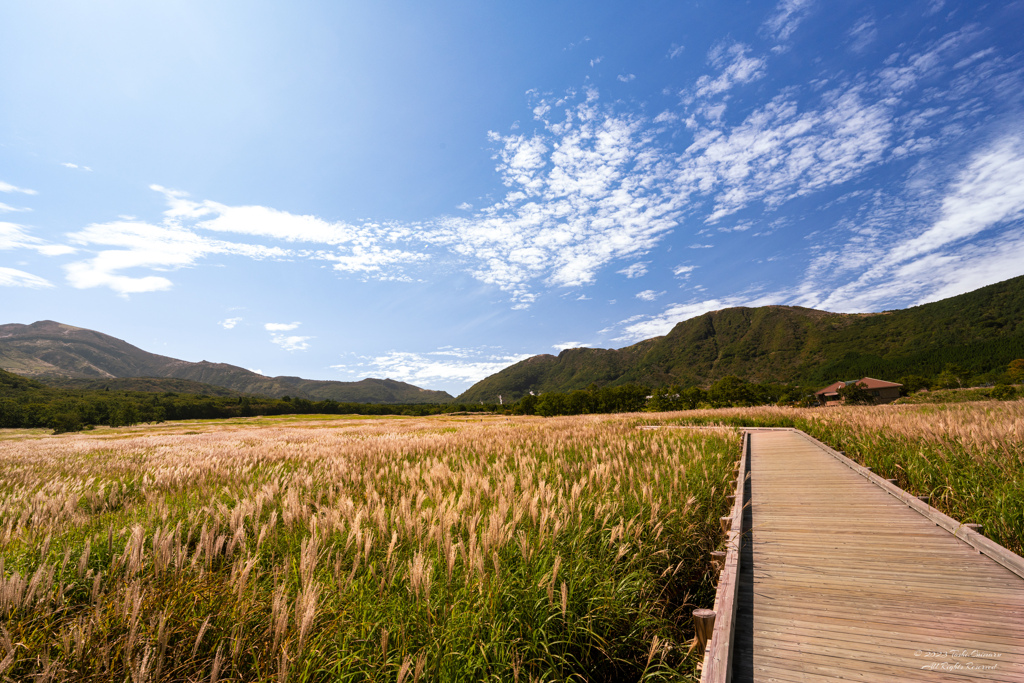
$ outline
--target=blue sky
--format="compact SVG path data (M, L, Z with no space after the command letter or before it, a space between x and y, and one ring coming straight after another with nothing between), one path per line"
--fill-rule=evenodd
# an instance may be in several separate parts
M521 358L579 345L619 347L666 332L679 320L727 306L785 304L851 312L900 308L950 296L1024 273L1024 4L916 0L905 2L405 2L187 2L25 2L0 5L0 323L50 319L105 332L151 351L188 360L226 361L268 374L344 380L385 376L453 393Z

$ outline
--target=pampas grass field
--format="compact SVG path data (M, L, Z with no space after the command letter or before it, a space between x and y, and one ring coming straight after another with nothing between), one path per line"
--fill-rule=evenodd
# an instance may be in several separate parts
M714 577L709 554L723 543L718 518L726 512L732 468L740 449L739 426L784 426L801 428L958 519L983 524L986 535L1018 553L1024 552L1024 401L987 403L802 409L763 407L616 416L368 418L311 416L172 423L53 436L37 430L0 430L0 681L163 681L615 681L696 680L700 653L693 649L690 611L713 603ZM638 430L644 424L712 426L716 429Z
M57 436L6 429L0 449L0 679L12 681L392 681L686 680L692 678L700 655L690 649L690 609L712 603L714 587L707 557L722 542L718 519L727 509L725 490L741 442L735 430L636 430L636 415L553 418L293 419L166 424Z

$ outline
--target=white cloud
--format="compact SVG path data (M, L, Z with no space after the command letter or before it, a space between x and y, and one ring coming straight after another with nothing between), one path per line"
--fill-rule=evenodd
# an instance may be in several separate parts
M701 315L707 312L739 304L739 299L713 299L705 301L686 304L674 304L665 309L663 313L656 316L643 316L640 320L630 319L623 329L622 334L614 340L630 343L657 336L667 334L678 322Z
M588 343L573 341L552 345L552 347L560 352L566 350L576 348L587 348L593 346Z
M69 162L62 162L61 165L67 168L84 170L85 171L90 172L93 170L87 166L83 166Z
M882 160L884 152L891 142L892 114L885 102L871 102L860 86L833 90L824 95L822 109L801 111L795 100L783 94L751 114L741 123L727 132L714 129L698 131L695 142L689 147L690 160L678 172L679 184L691 191L716 191L714 209L705 221L712 223L739 210L754 201L762 201L771 210L787 201L851 179Z
M531 356L527 354L512 354L500 352L493 348L477 349L454 349L449 347L428 353L393 351L383 355L363 358L357 369L353 370L351 366L341 365L331 366L357 377L385 377L422 386L442 384L452 387L454 391L459 391L458 387L464 388Z
M306 257L333 262L335 271L369 274L384 272L385 267L426 260L429 255L387 247L382 245L412 234L409 228L402 226L384 226L372 222L356 225L340 222L329 222L313 215L298 215L262 206L229 206L208 200L199 202L188 199L186 194L155 185L151 188L164 194L169 204L165 224L183 227L191 223L192 229L268 238L286 242L330 246L334 250L314 249L303 253ZM275 254L265 251L266 255L286 255L286 251L278 249Z
M682 45L672 44L669 51L667 56L671 59L674 59L683 55L685 51L685 47Z
M919 289L915 304L921 304L954 296L981 288L994 282L998 282L1024 274L1024 234L1007 233L996 239L986 241L955 252L946 252L915 265L920 266L923 287Z
M766 63L763 58L749 56L750 47L742 43L719 44L709 51L708 59L711 65L719 69L720 73L716 76L703 75L697 80L692 97L701 99L720 94L729 90L738 85L747 84L764 76Z
M940 218L920 235L898 246L891 254L889 263L906 260L978 234L991 226L1004 222L1020 220L1024 215L1024 136L1010 135L999 140L973 157L959 176L948 194L943 198Z
M166 277L153 275L139 276L123 275L122 271L140 269L169 271L191 266L201 259L214 254L247 256L251 258L283 257L287 252L281 249L209 239L172 222L156 225L140 222L117 221L103 224L93 224L80 231L68 234L70 241L88 248L113 247L99 250L93 258L64 265L69 283L76 288L108 287L122 295L166 290L172 288L172 282Z
M46 256L57 256L72 253L76 250L66 245L52 244L30 235L28 229L21 225L0 221L0 250L11 249L30 249Z
M679 265L673 269L673 274L678 277L688 278L696 268L698 266L690 265Z
M891 64L880 70L877 77L880 86L897 95L903 95L912 89L922 80L934 78L948 68L943 59L979 35L979 29L975 26L969 25L959 30L945 35L929 44L924 50L903 57L897 63Z
M159 226L129 219L94 225L69 235L73 242L87 248L112 247L98 252L94 258L66 266L70 282L77 287L107 286L122 294L165 290L172 286L171 280L163 275L131 276L119 272L130 269L169 271L189 267L212 256L242 256L255 259L305 258L330 261L337 271L379 275L383 279L399 279L394 272L384 272L388 266L425 260L429 255L384 246L410 231L406 228L393 228L370 223L359 226L342 223L331 223L314 216L293 214L261 206L233 207L211 201L192 201L184 193L155 185L151 188L163 194L169 204L163 221ZM322 248L300 250L210 238L202 232L229 233L246 237L268 238L287 243L309 243Z
M568 51L573 49L590 41L589 36L584 36L582 39L576 42L571 42L567 47L563 48L563 51Z
M878 74L873 82L867 76L840 83L816 96L817 104L793 91L784 92L733 126L723 126L719 119L706 126L662 113L655 121L620 113L599 104L598 91L588 88L583 102L573 103L574 92L556 101L537 99L532 103L548 117L534 134L488 134L496 148L497 169L508 189L506 196L469 217L445 217L419 225L409 238L445 248L464 260L473 277L508 291L516 308L524 308L535 300L538 281L550 287L573 287L594 282L599 270L611 262L633 258L652 249L689 214L712 224L759 201L770 212L788 201L848 181L881 162L894 142L894 99L878 100L876 88L886 80ZM760 77L766 64L743 44L719 45L709 57L722 71L721 77L700 80L701 93L723 92L733 85ZM686 124L695 142L680 154L658 144L655 132ZM693 248L710 248L710 244L696 243ZM701 198L712 199L709 211Z
M30 189L24 189L2 181L0 181L0 192L9 193L20 193L30 195L36 195L37 191Z
M636 79L636 75L631 73L629 74L621 74L617 76L617 80L622 81L620 82L626 83L630 82Z
M378 280L391 280L412 281L407 276L401 275L394 276L384 272L386 267L407 263L421 262L430 259L429 255L397 249L388 249L375 245L367 247L355 245L346 254L340 254L322 251L315 252L315 258L334 262L333 268L338 271L352 273L375 274Z
M878 32L874 20L868 17L862 19L852 27L849 33L851 48L854 52L863 53L868 47L877 38Z
M0 249L33 248L39 244L42 240L30 236L26 228L17 224L6 222L0 222Z
M99 252L67 268L75 286L106 285L123 292L170 288L170 272L220 257L308 260L331 264L337 271L385 281L413 281L409 274L437 263L462 268L480 282L503 289L515 310L529 307L545 288L575 288L593 283L610 264L627 277L640 275L639 261L673 232L679 232L678 246L711 247L691 226L724 222L734 231L763 223L759 220L723 221L741 210L776 211L789 201L861 178L868 170L895 159L908 159L966 132L979 98L976 84L1017 67L969 44L977 29L948 34L920 49L894 55L879 71L823 76L809 85L782 89L772 100L729 118L723 108L737 86L765 76L769 62L742 43L721 43L707 56L715 73L699 78L690 89L693 106L659 113L654 118L623 111L624 103L604 104L593 86L553 95L528 92L534 130L488 133L504 195L478 208L463 202L452 215L411 223L330 221L259 206L231 206L208 200L192 200L183 192L153 186L166 197L168 208L159 226L131 220L92 226L71 236L77 246ZM788 39L812 3L783 0L764 26L778 40ZM920 103L906 99L917 84L955 63L963 65L948 93L932 88ZM693 140L680 152L678 140ZM1005 81L1002 94L1015 92ZM981 55L965 62L963 54Z
M632 279L641 277L647 274L649 262L638 262L616 272L619 274L625 275L627 278Z
M794 33L813 3L813 0L780 0L774 11L762 25L762 30L779 41L785 41Z
M272 332L279 332L290 331L297 328L302 324L299 322L292 323L266 323L264 326L265 330Z
M274 334L271 338L272 343L279 345L283 349L290 352L297 351L303 351L309 348L308 340L314 338L310 336L293 336Z
M612 340L629 343L633 343L646 339L666 334L678 323L705 313L735 306L760 306L778 302L782 296L778 294L763 294L758 296L741 296L726 297L682 304L672 304L665 308L663 312L654 316L638 315L620 322L621 334Z
M292 323L264 323L264 329L271 333L271 342L290 352L297 351L303 351L309 348L308 340L315 338L311 336L286 335L281 333L292 331L300 326L301 322L294 322Z
M54 286L48 280L30 273L16 269L4 267L0 267L0 286L35 288L49 288Z
M953 68L957 70L965 68L983 58L992 56L996 51L995 47L990 47L976 52L956 63Z
M238 317L230 318L224 320L219 323L223 328L229 330L234 328L244 318Z
M657 292L653 290L645 290L636 294L635 297L644 301L652 301L666 293L665 291Z
M481 210L473 217L445 217L431 223L416 236L466 259L473 277L508 291L517 306L527 305L537 298L532 285L537 280L554 287L574 287L594 282L598 270L610 262L646 252L674 226L683 198L668 190L666 169L658 165L660 153L640 118L617 114L598 104L596 91L590 90L584 103L565 106L565 119L557 123L544 122L543 130L532 136L493 134L491 140L500 143L498 169L509 191L503 199Z
M7 212L27 212L33 210L30 208L19 208L13 207L2 202L0 202L0 213Z
M941 197L935 198L930 192L919 202L902 205L883 196L873 217L864 222L870 227L878 222L885 229L851 236L847 243L834 251L824 252L808 267L797 303L843 311L871 311L884 302L900 301L912 304L965 292L980 286L1024 273L1024 235L1021 231L1024 210L1024 134L1009 134L990 142L966 160ZM854 275L840 286L821 287L822 280L835 281L837 274ZM838 253L844 254L847 265L836 267ZM848 263L862 264L854 270Z

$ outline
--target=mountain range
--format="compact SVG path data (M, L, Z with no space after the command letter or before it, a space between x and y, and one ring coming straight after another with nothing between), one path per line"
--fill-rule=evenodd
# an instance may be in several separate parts
M948 368L970 377L998 371L1017 358L1024 358L1024 275L955 297L906 309L864 314L843 314L791 306L737 307L715 311L678 323L667 335L650 339L619 349L573 348L554 355L536 355L479 381L455 400L466 402L497 402L499 394L506 404L528 393L557 392L634 383L655 387L670 384L704 386L731 374L750 381L792 383L815 386L867 376L893 380L910 375L934 377Z
M150 353L109 335L52 321L40 321L28 325L18 324L0 325L0 369L66 388L177 391L217 396L224 393L260 395L277 398L288 395L313 400L332 399L341 402L376 403L441 403L453 400L448 392L429 390L389 379L366 379L356 382L313 380L287 376L267 377L240 367L223 363L191 362Z
M366 403L491 403L515 401L523 395L630 384L704 386L731 374L753 382L795 383L804 386L824 386L837 380L868 376L896 381L911 375L931 378L951 369L966 378L999 372L1012 360L1024 357L1024 275L954 297L905 309L878 313L844 314L791 306L736 307L711 312L679 323L667 334L618 349L577 348L530 357L476 383L455 400L447 392L429 390L389 379L365 379L358 382L311 380L287 376L269 377L226 363L190 362L150 353L105 334L52 321L0 325L0 368L62 388L176 392L217 396L243 394Z

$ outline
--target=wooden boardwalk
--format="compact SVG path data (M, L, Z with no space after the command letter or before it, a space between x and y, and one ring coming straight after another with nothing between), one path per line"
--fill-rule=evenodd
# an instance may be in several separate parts
M1024 681L1024 578L1006 567L1020 559L1002 549L980 551L935 522L940 517L886 485L799 432L781 431L752 431L743 516L735 626L731 656L732 681L807 682L832 681ZM997 562L999 550L1010 557Z

